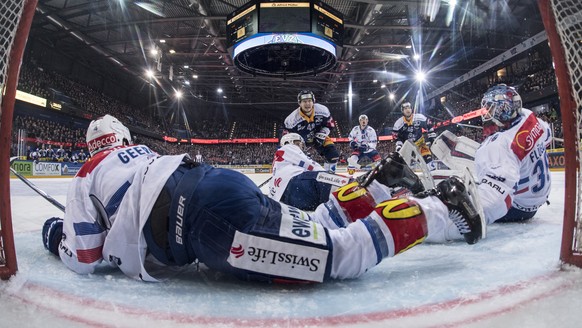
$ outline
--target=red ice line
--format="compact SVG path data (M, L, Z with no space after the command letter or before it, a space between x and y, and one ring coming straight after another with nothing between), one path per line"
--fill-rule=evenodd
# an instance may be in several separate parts
M382 322L386 320L408 318L422 315L480 303L496 297L504 296L516 293L542 281L547 281L559 277L559 271L536 277L527 281L518 283L514 285L503 286L491 291L480 293L470 299L456 299L444 302L419 306L414 308L336 316L304 318L247 319L192 316L184 314L146 311L124 305L112 305L106 302L89 299L64 293L36 283L28 283L23 287L33 291L42 292L51 298L59 298L94 309L100 309L105 311L118 312L130 315L136 315L143 319L145 317L158 321L162 320L188 324L215 325L217 324L235 326L241 325L258 327L325 325L332 326L350 324ZM523 305L554 295L570 286L573 281L565 281L550 290L531 298L500 309L478 314L463 319L462 321L438 326L451 328L458 327L464 324L476 322L509 312ZM42 304L37 297L32 299L14 294L11 296L25 303L34 305L59 317L94 327L113 327L105 323L94 321L79 315L67 314Z

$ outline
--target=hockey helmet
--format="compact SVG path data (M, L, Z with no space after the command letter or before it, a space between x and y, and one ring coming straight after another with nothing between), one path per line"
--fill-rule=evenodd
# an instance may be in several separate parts
M368 123L368 119L367 115L363 114L359 116L358 120L360 124L361 125L366 126Z
M301 100L308 99L312 99L313 102L315 102L315 97L313 92L309 90L303 90L301 91L300 91L297 97L298 103L301 103Z
M297 140L299 143L301 148L304 143L304 139L299 134L295 133L290 133L283 135L280 140L280 146L284 146L290 144L296 144Z
M503 126L516 117L520 113L522 106L522 100L520 96L514 88L506 85L507 84L500 84L490 88L485 94L481 103L481 107L487 110L482 116L482 120L485 122L491 120L499 126Z
M404 102L401 106L401 110L402 112L405 108L409 108L412 109L411 103L409 102Z
M90 123L87 132L86 137L87 147L92 157L97 153L103 150L118 146L131 144L132 141L129 129L125 126L117 119L110 115L105 115L94 120Z

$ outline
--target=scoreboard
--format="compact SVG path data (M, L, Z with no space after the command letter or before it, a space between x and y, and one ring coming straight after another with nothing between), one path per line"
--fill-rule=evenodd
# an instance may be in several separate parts
M339 46L343 46L344 23L342 14L324 3L312 0L308 1L281 1L253 0L227 16L226 32L227 38L227 46L231 47L244 40L258 33L309 33L330 41Z
M229 47L257 33L258 33L258 5L256 1L251 1L227 16L226 32L227 44Z
M313 3L312 14L312 33L324 38L328 39L339 46L343 46L344 23L342 14L324 3Z

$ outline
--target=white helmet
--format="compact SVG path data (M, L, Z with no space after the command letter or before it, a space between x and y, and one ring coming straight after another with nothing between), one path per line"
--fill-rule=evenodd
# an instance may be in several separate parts
M363 114L361 116L360 114L358 121L359 119L359 121L364 119L367 120L368 120L368 119L367 115Z
M296 144L294 143L299 140L300 144L304 144L304 139L299 134L295 133L289 133L284 135L283 135L280 140L280 146L282 146L290 144ZM301 145L300 148L302 148Z
M110 115L106 115L92 121L89 125L86 136L87 147L92 157L93 156L100 151L117 146L128 144L132 142L130 133L127 127L122 124L118 119Z

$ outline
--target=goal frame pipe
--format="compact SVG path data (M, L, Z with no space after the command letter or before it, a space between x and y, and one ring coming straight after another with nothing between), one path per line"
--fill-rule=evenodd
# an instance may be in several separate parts
M564 138L565 174L565 186L564 211L562 240L560 252L560 259L562 262L572 264L582 268L582 256L573 254L572 250L574 241L574 234L576 227L578 185L577 187L578 163L578 136L576 115L577 107L572 95L572 88L566 63L565 51L561 45L562 43L557 31L555 17L551 5L551 0L538 0L538 4L546 31L555 68L556 73L563 127Z
M0 225L2 236L2 247L4 251L6 263L5 267L0 267L0 278L6 279L15 274L17 270L17 264L12 223L10 195L10 157L12 126L16 92L20 68L24 51L30 30L38 0L26 0L9 55L8 68L6 75L5 90L5 94L2 100L2 105L0 132L0 142L3 146L0 149Z

